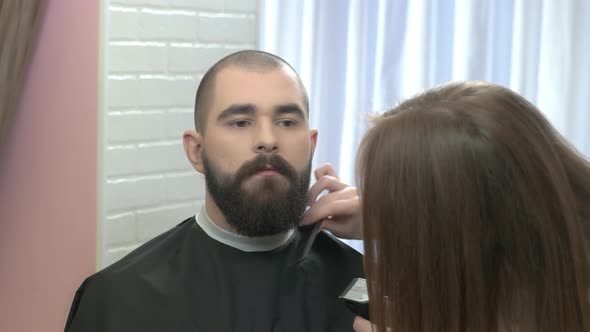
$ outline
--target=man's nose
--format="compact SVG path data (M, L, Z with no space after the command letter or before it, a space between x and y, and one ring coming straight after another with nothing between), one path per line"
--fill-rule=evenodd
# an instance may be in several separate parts
M256 153L274 153L278 152L278 146L276 137L274 132L274 128L272 124L263 124L258 127L256 141Z

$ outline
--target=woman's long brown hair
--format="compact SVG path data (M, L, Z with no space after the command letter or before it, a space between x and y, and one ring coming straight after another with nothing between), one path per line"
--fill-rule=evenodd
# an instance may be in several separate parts
M424 92L378 117L361 144L357 161L358 183L361 195L365 253L365 267L369 286L371 319L381 331L590 331L588 234L590 221L590 164L567 143L532 104L514 92L496 85L480 82L449 83Z

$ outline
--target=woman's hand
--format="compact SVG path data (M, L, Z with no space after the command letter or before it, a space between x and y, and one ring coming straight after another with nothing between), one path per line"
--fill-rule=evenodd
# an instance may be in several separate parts
M322 222L322 228L328 230L337 237L349 239L362 239L362 224L359 197L356 188L340 181L334 168L331 165L327 164L315 170L315 175L317 182L310 188L309 195L309 208L305 213L302 219L301 225L310 225L318 222ZM329 192L325 196L318 198L320 194L325 191Z
M371 322L359 316L356 316L353 323L353 328L355 332L372 332L373 330Z

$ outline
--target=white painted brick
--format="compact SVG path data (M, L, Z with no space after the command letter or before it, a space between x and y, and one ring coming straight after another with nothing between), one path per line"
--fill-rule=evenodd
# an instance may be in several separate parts
M193 109L174 109L170 110L166 116L166 130L165 134L167 138L181 139L185 130L194 130L194 113Z
M139 80L139 103L140 107L163 107L167 106L172 107L193 107L196 90L198 84L194 78L154 77L156 78L143 78Z
M195 211L193 204L183 204L181 205L160 207L152 209L140 210L137 213L137 233L139 241L146 241L174 227L184 220L194 215L199 211Z
M172 5L180 7L208 10L215 11L236 11L253 12L257 12L258 8L258 0L216 0L218 1L210 0L171 0Z
M109 143L135 141L156 140L164 138L166 129L164 125L164 112L151 111L149 112L139 112L116 114L109 114L107 118L107 135Z
M140 177L131 179L119 180L107 180L105 191L106 203L108 208L107 213L117 210L128 210L133 208L150 206L159 204L164 201L165 191L163 176L151 176L149 177Z
M171 202L176 201L199 200L204 200L205 184L204 176L196 171L192 174L172 175L166 175L166 182L167 200Z
M162 107L171 104L171 98L170 93L172 81L166 77L156 77L154 78L141 78L138 83L139 89L139 105L145 107Z
M146 5L149 6L153 5L158 6L165 6L170 4L170 0L110 0L110 3L115 4L127 5L134 6Z
M103 257L103 261L102 262L103 268L108 266L116 262L121 259L125 256L130 253L135 249L137 248L137 244L136 246L123 247L113 248L107 249Z
M134 243L136 240L136 234L135 215L132 213L125 213L111 216L109 216L105 222L103 232L106 247L113 247L119 245L124 245Z
M108 103L109 107L125 107L129 108L137 106L138 102L138 84L137 80L133 77L129 78L123 79L108 78Z
M137 11L122 11L110 10L109 15L109 38L112 40L133 40L137 39L138 35L139 25L139 16Z
M199 213L204 205L204 200L198 200L200 201L196 201L192 202L192 206L194 211L196 211L196 213ZM203 195L205 195L204 192Z
M107 148L104 158L105 165L104 168L106 176L109 177L125 175L132 175L138 172L137 154L137 148L133 146L125 146L121 147L111 147Z
M174 144L153 144L136 148L132 146L114 147L108 148L105 155L105 172L108 177L120 177L125 175L129 175L151 173L149 174L157 173L185 171L192 171L193 169L185 155L181 142Z
M103 256L103 260L102 262L103 268L109 266L118 261L128 254L128 253L132 251L127 249L128 250L107 250Z
M142 12L140 20L141 31L140 35L142 39L152 39L154 40L163 39L170 35L170 31L172 22L169 19L169 15L155 14L148 13Z
M256 42L258 32L256 20L252 18L246 18L238 17L234 18L228 17L199 17L198 36L199 40L206 42L225 42L248 43L252 43Z
M168 68L170 72L204 72L216 62L225 56L237 50L231 49L215 47L210 47L206 48L202 47L177 47L173 46L168 49L169 58L168 56Z
M196 91L198 84L195 79L191 78L192 79L176 79L171 81L169 95L171 99L169 104L178 107L194 107L194 102Z
M165 72L167 64L166 56L166 49L165 44L159 45L147 45L140 43L135 44L124 45L116 44L111 44L109 47L110 56L109 61L109 70L111 73L116 72L145 72L152 73Z
M197 33L197 25L198 23L196 15L184 15L169 13L165 11L151 12L144 12L141 13L140 20L140 35L143 40L170 40L195 41Z
M154 78L145 78L139 80L139 105L145 107L158 107L171 106L178 107L183 106L192 108L194 105L194 98L197 86L197 82L192 78L156 77Z
M139 172L160 172L183 171L191 171L192 167L186 156L181 141L177 143L169 144L152 144L140 145L138 151L136 163Z

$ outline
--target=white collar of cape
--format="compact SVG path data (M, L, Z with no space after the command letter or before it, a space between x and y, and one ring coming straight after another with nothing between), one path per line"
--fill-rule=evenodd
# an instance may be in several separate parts
M294 233L294 228L278 234L268 236L250 237L238 234L225 230L213 222L209 217L204 205L195 217L196 222L207 235L213 239L226 245L245 252L260 252L271 251L282 246L290 240Z

